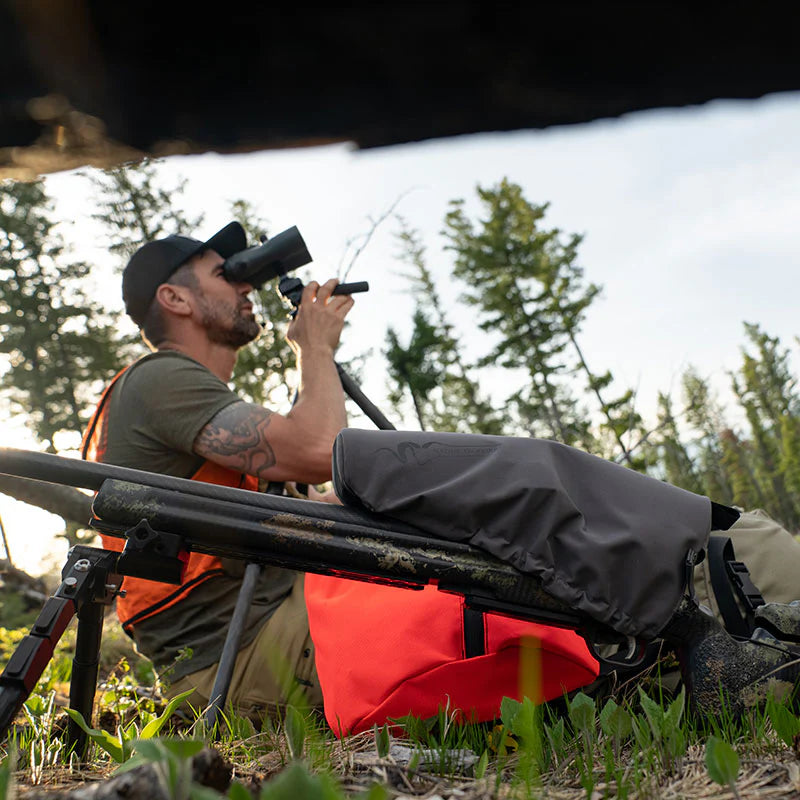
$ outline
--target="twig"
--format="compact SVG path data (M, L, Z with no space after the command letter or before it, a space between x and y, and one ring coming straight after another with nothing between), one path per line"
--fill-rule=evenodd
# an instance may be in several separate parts
M2 516L0 516L0 534L2 534L2 540L6 555L6 559L8 562L9 566L14 567L13 563L4 526L2 519Z
M409 189L401 194L383 214L375 220L369 218L372 224L367 233L361 235L362 243L355 251L347 267L342 271L342 264L340 260L339 271L341 273L340 282L345 282L357 259L366 247L377 229L392 213L402 199L414 189ZM353 243L358 236L346 242L345 254ZM341 260L344 261L344 253Z

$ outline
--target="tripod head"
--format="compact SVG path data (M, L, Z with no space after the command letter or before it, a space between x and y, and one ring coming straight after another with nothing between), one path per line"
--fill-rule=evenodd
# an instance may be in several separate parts
M297 277L282 276L278 286L278 290L281 295L292 303L293 309L290 313L291 318L295 316L300 305L304 286L303 282ZM350 294L369 291L369 284L365 281L342 283L337 285L332 292L333 295L337 295Z

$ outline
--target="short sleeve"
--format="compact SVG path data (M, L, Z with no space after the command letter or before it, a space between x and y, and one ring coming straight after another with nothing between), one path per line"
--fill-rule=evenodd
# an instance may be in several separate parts
M175 353L159 353L137 365L128 377L123 390L129 404L134 402L137 408L129 408L129 418L135 422L139 432L156 440L167 447L191 454L194 441L201 430L219 411L240 399L227 385L201 364L186 356Z

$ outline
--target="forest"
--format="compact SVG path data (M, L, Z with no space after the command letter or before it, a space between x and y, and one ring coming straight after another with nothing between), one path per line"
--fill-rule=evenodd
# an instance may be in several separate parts
M540 437L571 445L728 505L763 510L794 533L800 526L800 396L791 366L790 345L775 338L759 323L742 321L741 365L728 375L733 406L720 403L707 377L690 367L681 375L680 391L659 393L656 418L647 419L639 412L633 388L621 387L603 364L589 364L582 347L582 327L602 289L580 264L582 236L547 225L548 204L528 200L520 186L506 177L494 185L475 187L481 215L469 215L463 198L453 198L442 221L443 247L451 281L462 290L457 305L442 301L432 262L419 234L400 215L380 223L394 226L399 264L415 302L410 333L391 323L375 335L384 363L391 412L408 429ZM44 452L73 453L103 387L118 370L146 352L144 343L121 323L120 314L91 289L92 265L76 259L43 182L0 182L0 391L6 419L22 418ZM185 184L165 187L160 180L157 160L86 174L93 187L94 218L102 226L120 271L133 251L147 240L178 231L192 231L202 222L180 207ZM273 406L284 403L294 384L293 355L283 336L289 307L270 284L257 293L258 316L267 321L261 338L241 352L232 383L244 398ZM92 535L81 528L88 506L87 496L64 487L48 488L3 476L0 491L63 516L70 542ZM247 198L231 201L230 210L254 244L267 227ZM458 329L465 319L485 333L486 352L475 354L465 349ZM499 385L512 387L501 399L488 390ZM344 366L358 377L361 366L357 358Z

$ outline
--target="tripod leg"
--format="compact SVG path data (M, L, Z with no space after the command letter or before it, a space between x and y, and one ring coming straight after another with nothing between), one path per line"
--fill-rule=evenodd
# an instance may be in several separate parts
M87 723L91 724L99 665L104 612L104 606L96 602L90 602L83 605L78 612L78 625L75 650L72 662L72 675L70 685L70 708L79 712ZM74 745L75 752L83 759L88 741L86 733L70 718L67 731L67 745Z
M366 396L355 381L344 369L337 361L335 365L343 388L346 393L361 409L372 422L381 430L395 430L395 427L371 401Z
M248 611L251 605L261 568L259 564L251 563L246 566L244 577L230 623L211 694L210 702L204 718L207 725L211 728L217 723L220 713L226 702L234 667L239 650L242 634Z

